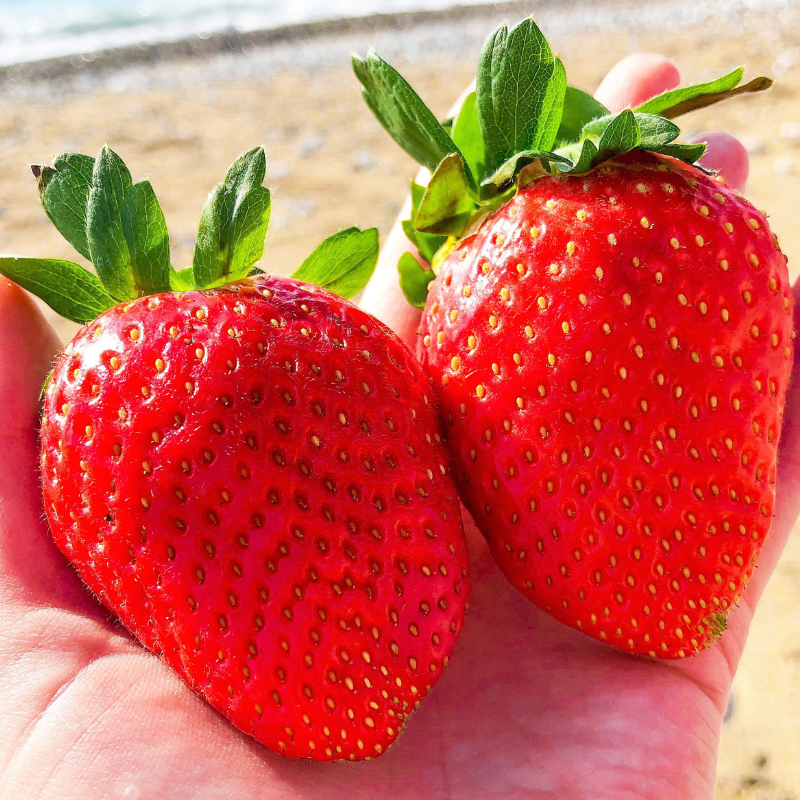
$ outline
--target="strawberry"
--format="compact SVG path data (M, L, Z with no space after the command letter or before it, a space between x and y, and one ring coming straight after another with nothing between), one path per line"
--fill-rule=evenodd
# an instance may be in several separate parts
M352 296L372 273L377 257L377 233L346 229L322 243L291 278L248 274L263 250L270 200L262 186L265 154L259 149L243 154L208 201L200 226L193 270L175 274L153 232L164 230L153 190L132 187L122 161L106 148L94 162L64 155L39 173L44 209L92 259L102 280L72 263L4 257L0 271L50 300L55 308L86 324L58 357L43 400L41 459L44 506L54 539L89 588L145 646L159 655L189 686L238 727L278 753L293 757L360 760L378 755L394 742L411 713L442 674L461 628L468 590L467 563L457 496L425 375L406 347L383 325L325 287ZM86 198L86 240L63 205L64 196ZM114 214L121 208L123 237L112 241ZM136 235L148 224L147 249ZM146 201L127 200L137 190Z
M710 84L673 91L616 115L565 82L564 70L531 19L509 31L503 26L488 39L479 64L477 88L454 119L441 126L398 74L375 54L354 63L368 103L394 138L434 174L427 188L412 186L413 213L405 229L432 271L406 253L398 268L408 301L423 308L417 352L438 394L462 500L488 541L494 558L512 584L543 609L566 624L627 651L665 658L690 656L713 643L725 628L726 615L747 584L773 517L777 444L793 358L792 297L785 260L762 212L696 164L705 146L675 144L678 129L668 118L732 94L768 87L767 78L739 87L741 69ZM410 137L404 121L414 118L424 134Z

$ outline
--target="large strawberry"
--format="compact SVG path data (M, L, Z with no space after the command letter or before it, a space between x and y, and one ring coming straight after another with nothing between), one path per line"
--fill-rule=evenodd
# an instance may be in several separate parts
M147 647L159 654L194 689L242 730L283 755L321 760L374 758L394 742L411 712L443 672L461 627L468 590L467 565L458 503L426 378L410 352L386 327L339 296L355 294L371 274L377 255L377 232L347 229L324 241L291 277L247 276L262 254L270 207L261 148L242 155L209 198L202 216L192 270L173 272L164 218L149 182L133 184L122 160L105 147L96 160L71 153L57 157L54 168L37 169L44 208L64 235L94 263L99 278L71 262L2 257L0 271L48 301L58 312L85 325L59 356L45 394L41 430L41 466L45 509L54 538L89 587Z
M455 119L440 124L404 80L375 54L353 62L368 104L395 140L433 173L427 188L412 186L413 214L405 229L434 272L406 253L399 265L401 283L409 301L423 308L418 352L438 392L463 500L490 544L493 555L513 585L558 619L622 649L667 658L691 655L712 643L725 627L726 614L746 586L773 516L776 451L792 361L792 299L785 260L763 214L695 163L705 146L675 143L680 130L668 118L734 94L768 87L767 78L740 87L741 69L709 84L669 92L615 116L588 95L566 84L564 69L531 19L510 30L500 27L487 41L479 62L476 92L468 96Z

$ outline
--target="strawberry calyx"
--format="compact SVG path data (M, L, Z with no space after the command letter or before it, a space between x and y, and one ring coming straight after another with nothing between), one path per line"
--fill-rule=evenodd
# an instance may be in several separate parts
M149 180L134 183L125 162L106 144L96 158L76 153L63 153L55 157L52 166L32 166L43 208L60 233L94 268L94 273L69 260L0 255L0 273L42 299L61 316L85 325L111 307L143 296L173 291L203 290L222 286L261 271L255 265L263 257L271 210L271 192L262 185L266 175L266 154L260 146L241 154L209 195L199 222L192 267L176 271L171 262L168 228L161 207ZM368 281L377 263L378 236L377 229L360 230L351 226L326 238L291 276L348 298L358 293Z
M705 154L706 144L679 143L680 128L672 121L675 117L740 94L763 91L772 85L772 80L762 76L742 85L743 67L715 80L662 93L635 108L613 113L587 93L567 83L566 70L531 17L510 29L503 23L486 39L479 59L475 91L467 95L455 116L441 123L402 76L373 50L364 59L353 56L353 69L361 84L364 100L396 143L432 174L426 187L412 182L412 214L403 226L409 240L416 245L422 263L409 253L403 255L398 266L401 286L409 303L421 308L425 303L427 283L434 277L435 254L452 236L457 240L471 234L485 217L513 196L521 187L543 175L584 173L611 158L636 150L667 155L693 165Z

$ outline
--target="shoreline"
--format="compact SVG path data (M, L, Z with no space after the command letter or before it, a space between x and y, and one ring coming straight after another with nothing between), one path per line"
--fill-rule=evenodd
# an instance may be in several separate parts
M51 82L139 65L205 58L222 55L247 56L255 51L277 45L308 44L326 38L333 39L370 33L388 33L451 22L457 25L487 19L512 21L534 14L551 36L554 28L575 31L628 31L647 32L657 28L683 28L724 16L730 26L737 20L760 11L775 13L800 9L800 0L709 0L699 5L693 0L658 0L642 6L635 0L537 0L505 0L497 3L461 5L457 3L446 8L382 13L289 24L249 31L222 30L205 36L189 35L179 39L128 45L0 66L0 88L9 84Z
M75 54L0 66L0 86L10 79L28 81L68 77L79 73L187 58L199 58L222 54L246 54L248 50L276 44L288 44L326 37L375 31L398 30L427 23L445 21L453 14L458 14L460 21L470 18L487 16L487 11L503 14L524 13L532 4L523 0L508 0L504 2L488 5L455 5L442 9L384 13L284 25L250 31L219 31L205 36L193 35L170 41L152 42L108 48L89 54Z

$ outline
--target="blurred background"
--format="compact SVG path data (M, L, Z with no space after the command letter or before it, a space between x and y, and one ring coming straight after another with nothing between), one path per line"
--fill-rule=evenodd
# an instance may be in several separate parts
M385 236L401 206L414 167L381 130L363 104L349 66L349 53L374 46L404 73L437 113L444 114L473 74L482 39L498 22L534 15L567 67L571 83L593 90L610 67L625 54L643 50L661 51L676 61L687 84L714 78L743 63L750 78L765 73L778 81L768 94L745 98L682 118L686 134L724 128L743 140L752 158L748 194L758 207L768 209L795 279L800 263L800 227L797 222L800 179L800 0L543 0L489 4L477 0L406 0L231 0L0 0L0 252L82 260L59 236L41 210L29 164L48 162L57 151L74 150L94 154L106 141L124 157L136 180L149 176L164 208L172 239L173 264L180 268L190 265L197 222L207 193L241 151L262 143L268 151L268 182L274 189L272 221L263 268L273 272L291 272L320 239L346 225L377 226ZM717 794L718 799L785 800L800 795L800 535L795 533L759 608L736 682L722 741ZM53 319L62 337L69 338L77 326Z

